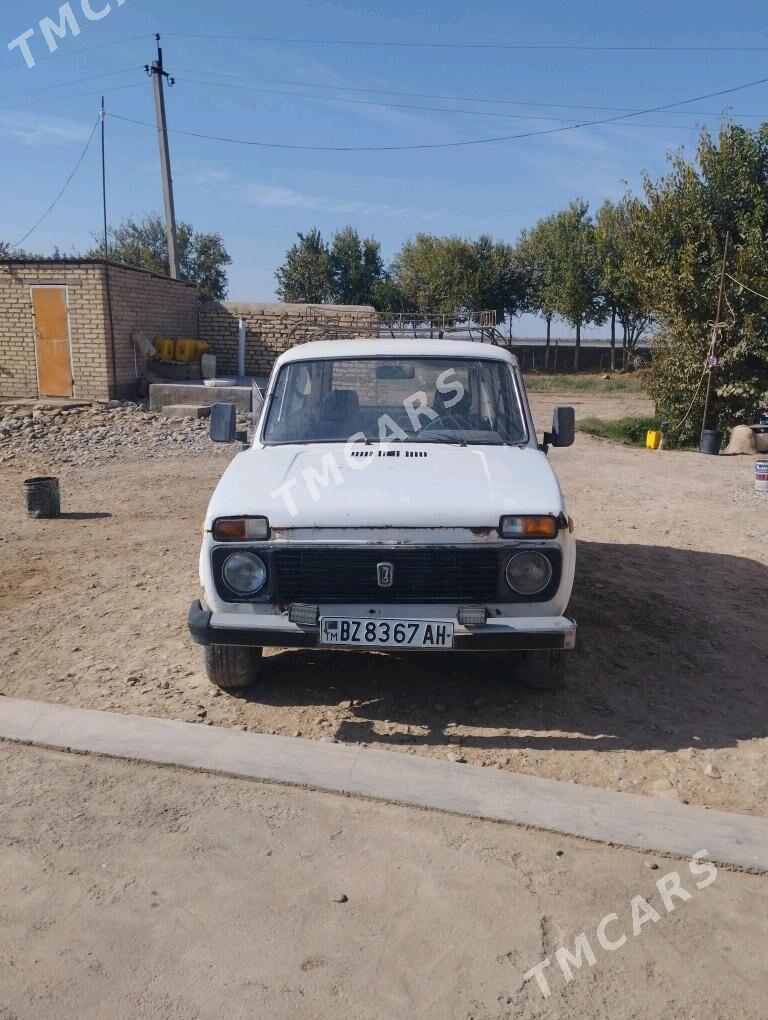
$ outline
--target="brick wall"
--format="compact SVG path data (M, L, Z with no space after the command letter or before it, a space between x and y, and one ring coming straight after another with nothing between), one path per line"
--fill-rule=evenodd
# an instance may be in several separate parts
M115 338L115 358L117 366L117 386L113 388L118 396L132 396L135 392L136 382L143 372L143 358L134 349L131 333L142 330L151 336L166 336L174 338L198 336L199 293L195 286L168 278L111 264L109 268L109 278ZM111 352L108 352L108 365L111 382L112 372Z
M321 339L325 335L345 335L376 336L379 323L379 315L372 307L335 305L310 306L305 304L224 302L212 301L200 306L200 338L208 342L217 357L217 374L230 375L237 373L238 320L242 315L246 324L246 374L268 375L277 357L291 347L311 339Z
M69 309L74 395L80 397L107 396L106 329L103 295L102 267L97 263L47 262L4 262L0 263L0 395L14 397L37 396L38 390L31 288L36 285L66 286Z
M139 270L110 264L110 286L112 297L117 373L116 386L113 378L109 320L107 310L104 264L98 261L41 260L37 261L0 261L0 395L10 397L30 397L38 394L31 287L35 285L66 285L69 311L70 339L75 397L99 399L134 395L137 373L143 369L140 358L135 362L131 333L139 329L152 335L197 336L199 296L194 286Z

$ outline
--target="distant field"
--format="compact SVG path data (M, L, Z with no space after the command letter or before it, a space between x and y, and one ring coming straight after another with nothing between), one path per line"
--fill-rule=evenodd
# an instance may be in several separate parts
M643 392L639 377L634 374L623 374L615 373L606 380L605 373L543 375L533 373L524 375L527 390L532 393L602 393L606 394L639 393Z

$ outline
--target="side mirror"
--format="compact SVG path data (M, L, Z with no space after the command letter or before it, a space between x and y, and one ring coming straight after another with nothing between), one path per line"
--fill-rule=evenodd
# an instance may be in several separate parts
M545 433L544 442L555 447L568 447L574 444L575 436L575 412L573 407L565 406L557 406L554 411L553 416L552 433Z
M222 443L234 443L236 439L236 409L233 403L218 402L212 404L210 422L210 438L213 442Z

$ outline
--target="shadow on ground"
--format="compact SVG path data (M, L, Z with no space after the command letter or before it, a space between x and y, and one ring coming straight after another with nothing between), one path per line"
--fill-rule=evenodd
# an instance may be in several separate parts
M262 683L244 698L273 706L299 705L336 706L345 699L354 702L349 715L332 734L346 742L389 742L407 746L446 744L446 727L467 726L475 732L462 736L463 747L502 751L506 749L629 750L730 747L739 741L768 735L768 676L765 653L765 628L768 617L768 568L750 559L661 547L580 542L573 608L580 629L567 689L547 694L529 692L514 678L512 657L496 654L462 653L404 654L285 651L267 657ZM400 730L388 735L374 730L374 724L389 722Z

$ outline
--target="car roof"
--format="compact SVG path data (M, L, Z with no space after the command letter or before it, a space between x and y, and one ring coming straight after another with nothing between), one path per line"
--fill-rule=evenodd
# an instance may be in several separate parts
M462 340L418 338L361 338L354 339L315 341L294 346L280 356L276 364L280 365L296 361L358 357L439 357L478 358L501 361L519 367L516 357L504 348L494 344Z

